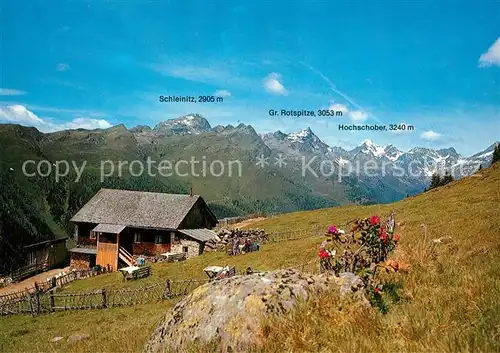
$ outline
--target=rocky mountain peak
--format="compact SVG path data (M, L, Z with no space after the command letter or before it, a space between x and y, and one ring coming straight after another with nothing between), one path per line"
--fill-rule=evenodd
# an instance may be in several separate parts
M161 134L166 135L183 135L190 134L194 135L210 131L211 127L210 123L203 117L199 114L188 114L175 119L171 119L161 122L155 126L154 131Z
M444 157L452 157L457 158L455 157L460 157L460 156L455 149L456 148L451 147L449 148L441 149L437 151L438 153L439 154Z
M397 160L400 156L404 154L404 153L391 144L388 145L384 147L384 155L389 159L392 161L393 161Z

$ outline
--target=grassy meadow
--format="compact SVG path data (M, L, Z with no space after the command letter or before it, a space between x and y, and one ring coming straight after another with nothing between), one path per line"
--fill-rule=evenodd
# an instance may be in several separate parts
M272 231L314 230L316 226L326 229L329 224L342 224L352 219L377 214L386 217L393 209L396 213L396 232L401 234L401 242L392 257L410 266L409 271L386 275L385 281L397 285L397 295L390 300L388 314L382 314L376 310L341 304L335 293L326 293L303 303L287 316L266 319L264 332L266 338L264 352L339 352L362 351L395 352L500 352L500 219L498 215L500 200L500 165L496 165L478 174L393 204L366 206L352 206L286 214L250 225ZM136 352L140 350L156 325L175 301L166 301L156 304L122 308L53 313L34 318L26 315L0 318L0 350L8 352ZM231 257L222 252L205 254L185 262L153 265L153 275L149 278L124 283L120 273L113 273L71 283L64 291L140 286L167 279L206 278L202 270L207 265L234 265L239 272L249 266L257 270L275 269L314 259L323 236L312 236L303 239L264 245L260 252ZM73 333L85 333L91 335L89 339L70 344L63 340L57 343L49 342L55 336L68 336ZM444 239L437 245L432 239Z

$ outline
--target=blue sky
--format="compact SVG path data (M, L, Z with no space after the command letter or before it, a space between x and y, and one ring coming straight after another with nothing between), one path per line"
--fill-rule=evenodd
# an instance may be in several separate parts
M253 125L258 132L282 131L293 132L310 126L317 135L329 144L350 148L369 138L380 144L392 143L404 150L416 146L435 148L453 146L463 155L472 155L500 138L500 3L496 1L419 2L247 1L2 1L1 21L0 122L12 122L35 126L44 131L83 127L105 127L122 123L129 127L141 124L153 126L160 121L195 112L204 115L212 125L245 123ZM416 131L404 133L378 132L342 132L337 129L338 123L362 123L371 124L407 123L414 126ZM330 107L343 110L344 117L321 118L307 117L296 118L268 116L269 109L319 110ZM223 103L159 103L158 95L214 95L216 91L225 98Z

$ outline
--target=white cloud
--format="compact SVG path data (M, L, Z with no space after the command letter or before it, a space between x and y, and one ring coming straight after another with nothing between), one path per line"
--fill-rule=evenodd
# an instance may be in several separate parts
M62 71L60 72L68 71L70 68L69 64L63 63L59 63L56 68L56 71Z
M425 140L432 141L438 140L442 135L432 130L427 130L429 131L426 131L421 134L421 138Z
M221 89L223 90L219 90L215 91L214 95L220 97L230 97L232 93L227 90Z
M0 121L1 121L37 127L40 131L49 132L70 129L76 129L80 128L87 129L104 129L112 126L109 122L103 119L96 119L83 117L79 117L64 123L54 123L48 119L39 117L22 105L9 105L0 107Z
M500 66L500 36L489 48L485 53L481 54L481 55L478 61L478 67L483 68L493 66L493 65Z
M55 126L58 126L57 130L70 129L78 129L80 128L92 130L93 129L103 129L110 128L112 125L107 121L103 119L99 119L87 118L79 117L69 122Z
M368 114L363 111L358 110L356 111L351 111L349 114L350 117L353 122L363 122L367 120L368 118Z
M38 117L33 113L21 105L10 105L6 106L0 107L0 120L17 123L24 123L28 124L39 125L43 123L43 120Z
M287 95L288 93L281 81L281 76L277 73L271 73L263 80L263 84L265 89L268 93L280 95Z
M0 96L8 96L19 95L23 95L27 93L24 91L13 89L4 88L0 88Z
M343 115L345 115L349 112L349 108L345 105L344 104L332 103L328 108L328 110L333 110L337 112L338 111L342 112Z

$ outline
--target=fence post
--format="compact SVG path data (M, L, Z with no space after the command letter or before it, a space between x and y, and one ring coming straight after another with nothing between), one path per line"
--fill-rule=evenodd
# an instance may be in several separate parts
M27 291L26 296L27 300L32 316L35 316L35 311L33 307L32 298L30 293L28 292Z
M171 294L171 286L170 279L167 279L165 285L163 297L164 299L169 298L170 298Z
M102 306L103 308L107 308L107 298L106 289L104 289L106 288L102 289Z
M53 289L50 293L50 311L53 312L55 311L55 305L54 292Z
M37 316L40 315L40 291L37 291L36 294L36 305L37 303L36 310L36 314Z

